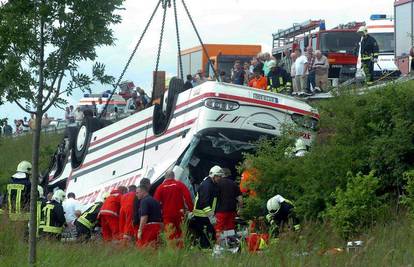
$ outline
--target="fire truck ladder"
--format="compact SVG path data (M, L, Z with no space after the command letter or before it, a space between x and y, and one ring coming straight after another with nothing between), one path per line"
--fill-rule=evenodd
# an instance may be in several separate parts
M290 43L294 42L295 38L301 35L301 34L305 34L310 32L320 27L322 27L320 26L326 22L323 20L309 20L302 23L295 23L292 27L285 29L278 30L276 33L272 34L273 36L273 52L276 49L280 48Z
M113 89L99 118L100 118L106 114L108 104L112 98L115 92L122 80L130 64L138 49L160 6L163 10L163 14L161 24L161 29L160 36L157 53L155 69L155 73L158 73L159 64L161 53L163 38L164 36L165 22L168 8L171 8L171 3L172 1L174 14L176 31L176 36L177 42L180 77L183 80L183 71L181 53L181 46L178 21L177 8L176 0L158 0L156 5L138 41L129 57L127 62L121 74L117 80L116 84L113 85ZM186 4L185 0L181 0L183 6L189 19L192 26L197 36L199 42L203 49L203 51L207 58L209 66L212 68L215 80L220 79L211 61L205 46L196 27L192 17ZM156 87L158 78L156 74L153 83L153 92Z

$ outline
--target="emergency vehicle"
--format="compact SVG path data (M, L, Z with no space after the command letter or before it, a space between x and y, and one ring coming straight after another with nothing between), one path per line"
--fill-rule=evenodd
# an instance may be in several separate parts
M394 24L394 20L392 16L388 16L383 14L376 14L371 16L369 21L366 24L368 34L375 38L378 44L379 48L379 53L378 62L374 64L374 77L378 78L388 76L397 77L401 75L395 62L395 45ZM361 63L360 48L359 53L357 68L356 78L361 79L363 76L361 68Z
M357 32L360 26L364 26L364 22L351 22L347 24L340 25L327 31L326 27L325 20L310 20L302 23L298 23L287 29L281 30L273 34L273 45L272 54L278 59L284 58L283 51L287 49L293 52L297 47L304 51L306 47L310 46L315 50L320 50L328 59L330 64L329 75L329 79L335 83L338 81L342 82L354 78L356 71L358 48L360 37Z
M109 99L111 93L110 91L106 91L100 94L84 94L83 98L79 102L77 105L82 112L87 109L93 110L97 109L98 105L103 105L101 106L107 105L107 111L104 118L107 119L113 119L121 114L125 113L127 111L126 102L124 98L120 95L114 94L110 100ZM99 100L103 101L99 104Z
M177 175L191 190L193 185L201 182L212 166L217 165L231 169L236 174L235 166L242 160L242 153L254 151L254 142L261 138L281 136L283 125L297 125L300 138L309 146L315 137L319 116L318 112L307 104L292 97L247 87L218 82L209 81L183 92L183 81L173 77L168 90L164 94L160 105L156 104L119 121L102 128L98 118L85 118L76 134L70 136L62 157L54 162L52 170L48 177L48 185L50 189L59 187L75 193L84 204L91 204L101 192L108 192L120 185L138 184L142 178L149 178L154 185L161 183L165 172L174 167Z
M397 64L402 74L407 74L412 71L411 66L412 66L411 61L414 59L410 55L410 50L414 45L414 0L396 0L394 4L395 28L395 56Z

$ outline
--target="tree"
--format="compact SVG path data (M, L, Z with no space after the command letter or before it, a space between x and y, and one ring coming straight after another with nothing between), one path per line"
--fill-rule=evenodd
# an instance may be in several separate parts
M88 75L79 71L79 63L83 61L95 61L97 56L96 47L114 45L113 32L110 27L114 24L120 23L121 17L115 12L121 8L123 0L9 0L0 7L0 103L5 100L15 102L20 108L29 113L36 115L36 128L33 135L32 176L31 203L30 202L29 264L34 265L36 261L36 201L39 167L39 152L41 120L42 116L50 107L64 103L62 96L71 95L74 89L86 90L90 91L90 86L95 82L100 82L105 84L113 82L113 77L105 75L105 65L98 63L93 64L92 74Z

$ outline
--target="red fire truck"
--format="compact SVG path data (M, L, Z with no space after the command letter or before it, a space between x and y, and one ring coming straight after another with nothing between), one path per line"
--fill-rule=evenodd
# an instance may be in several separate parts
M342 24L330 30L326 30L325 24L325 20L310 20L302 23L297 23L287 29L281 30L273 34L273 54L278 60L283 57L283 51L287 49L292 51L298 47L304 50L307 46L312 46L314 50L321 50L323 54L328 57L330 65L329 78L341 82L355 77L358 54L359 43L361 38L357 32L358 28L366 24L363 22L351 22L347 24Z

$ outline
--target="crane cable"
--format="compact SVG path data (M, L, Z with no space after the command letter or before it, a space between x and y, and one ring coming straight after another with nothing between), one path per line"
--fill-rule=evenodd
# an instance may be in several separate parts
M99 116L99 119L106 114L107 109L108 105L125 74L131 62L147 31L160 5L163 1L164 0L159 0L144 29L137 43L134 48L134 49L129 58L123 70L116 83L115 85L114 83L113 89L104 107L104 108Z

